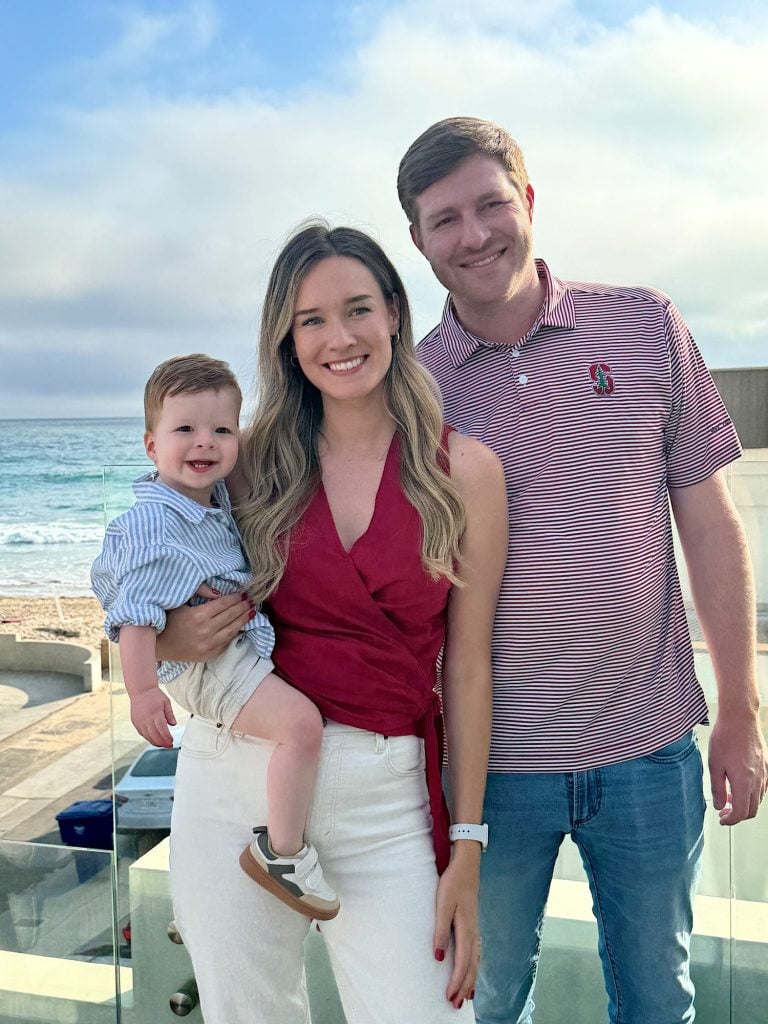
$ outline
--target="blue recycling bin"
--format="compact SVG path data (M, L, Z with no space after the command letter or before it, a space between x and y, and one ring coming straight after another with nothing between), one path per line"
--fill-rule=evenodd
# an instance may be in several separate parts
M111 799L78 801L56 815L62 841L66 845L108 850L113 849L113 803Z
M77 801L56 815L62 841L65 845L90 848L90 850L75 851L74 856L78 880L83 883L106 865L108 859L92 850L111 850L113 846L113 803L111 799L102 800Z

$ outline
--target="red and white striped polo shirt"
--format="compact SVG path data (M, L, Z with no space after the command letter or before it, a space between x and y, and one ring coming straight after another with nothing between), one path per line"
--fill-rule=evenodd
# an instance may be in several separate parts
M649 753L706 719L705 699L695 676L692 652L674 556L667 489L700 483L742 453L736 432L684 321L668 297L654 290L559 281L537 260L538 275L546 280L547 299L533 327L517 345L488 343L469 334L459 322L449 296L441 323L418 345L419 358L438 380L444 398L446 422L491 446L504 464L509 504L509 554L493 631L494 711L490 766L493 771L567 771L596 767Z

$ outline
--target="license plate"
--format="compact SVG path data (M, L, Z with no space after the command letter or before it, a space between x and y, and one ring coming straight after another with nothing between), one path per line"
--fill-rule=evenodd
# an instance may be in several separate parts
M158 810L160 807L160 803L159 799L153 798L146 798L142 800L143 809L148 810Z

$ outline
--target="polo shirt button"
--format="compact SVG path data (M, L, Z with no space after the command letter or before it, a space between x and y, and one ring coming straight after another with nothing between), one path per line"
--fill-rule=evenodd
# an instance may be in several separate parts
M513 358L517 359L520 358L520 352L518 348L513 348L512 350L512 354Z
M527 384L528 380L528 376L525 374L520 374L518 378L518 382L523 385Z

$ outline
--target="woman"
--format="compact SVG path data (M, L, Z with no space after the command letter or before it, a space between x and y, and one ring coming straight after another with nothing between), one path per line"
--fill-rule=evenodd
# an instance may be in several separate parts
M492 620L505 557L507 528L503 474L496 456L478 442L444 428L433 382L414 357L408 301L398 274L378 245L360 231L315 224L298 231L278 256L265 297L260 340L260 397L232 487L244 542L255 576L253 600L267 599L278 637L273 659L281 676L313 699L326 719L322 761L306 830L341 901L341 913L322 928L349 1024L430 1024L473 1019L471 1007L479 950L476 909L480 843L470 838L448 843L446 814L439 788L439 711L433 691L436 660L445 641L442 677L453 822L480 823L490 724L490 644ZM253 779L266 771L270 745L195 719L186 729L177 778L171 849L172 886L178 923L193 959L206 1024L304 1024L308 1019L301 953L308 923L237 873L237 855L265 809L253 806ZM161 656L208 657L216 648L188 640L191 629L228 641L239 622L231 601L219 612L214 601L202 609L179 609L161 640Z

